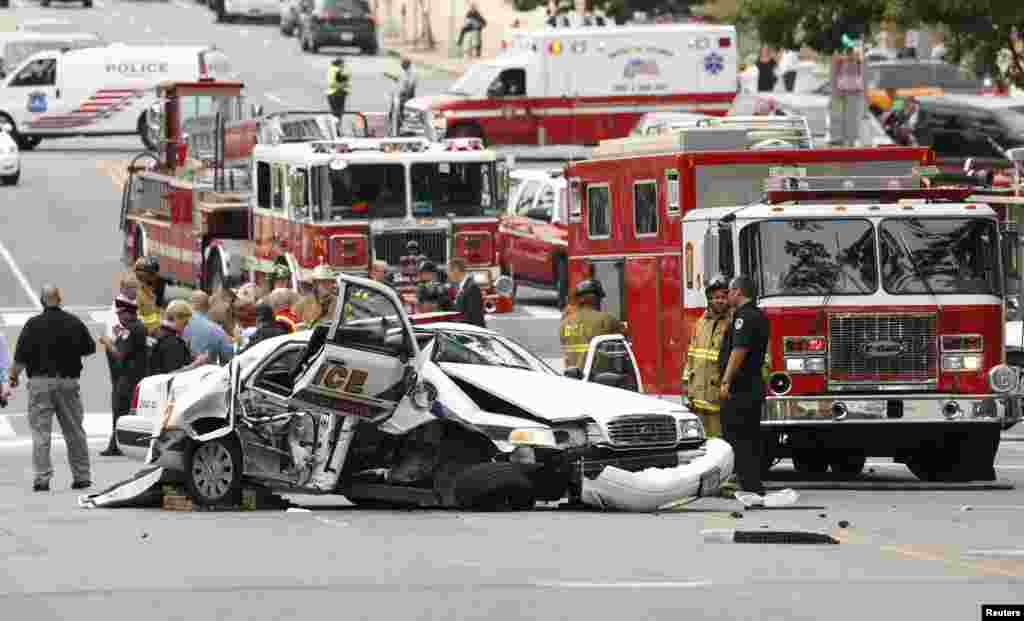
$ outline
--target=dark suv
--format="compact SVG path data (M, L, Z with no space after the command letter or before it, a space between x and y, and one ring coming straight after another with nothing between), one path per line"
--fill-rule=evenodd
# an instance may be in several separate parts
M366 0L313 0L302 13L299 29L299 38L301 47L304 51L316 53L323 46L359 47L366 54L374 55L378 54L378 43L375 20Z
M1024 146L1024 103L1017 98L990 96L946 95L917 98L918 108L916 119L911 122L914 136L919 145L932 147L938 157L978 158L1003 160L1003 156L993 142L1005 149Z

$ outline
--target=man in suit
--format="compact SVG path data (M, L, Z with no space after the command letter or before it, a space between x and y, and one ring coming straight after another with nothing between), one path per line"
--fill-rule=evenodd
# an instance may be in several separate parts
M483 306L483 295L472 274L466 274L466 262L460 257L454 257L449 264L449 280L457 288L454 303L454 310L462 314L463 322L472 324L482 327L486 327Z

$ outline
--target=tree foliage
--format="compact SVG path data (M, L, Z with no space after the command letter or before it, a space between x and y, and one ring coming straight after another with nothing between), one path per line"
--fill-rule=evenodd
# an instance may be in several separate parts
M970 62L977 72L991 75L1001 82L1012 82L1024 88L1024 49L1015 38L1024 33L1024 3L1020 0L740 0L737 17L740 22L756 31L764 44L791 49L806 46L820 53L831 54L842 46L840 36L844 33L854 37L870 37L883 20L892 21L905 28L934 27L945 33L948 58L954 62Z

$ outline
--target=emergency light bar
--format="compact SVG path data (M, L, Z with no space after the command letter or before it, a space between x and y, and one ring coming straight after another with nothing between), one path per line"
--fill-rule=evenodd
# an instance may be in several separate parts
M794 201L866 199L881 202L891 202L907 199L938 200L964 202L972 193L972 189L963 187L926 187L920 176L851 177L847 176L825 177L807 177L803 168L781 167L770 171L771 175L765 182L766 203L776 203Z
M906 190L919 189L923 187L920 177L914 176L854 177L808 177L800 175L787 176L783 174L778 176L771 176L765 180L765 191L783 191L794 192L809 191L826 192L868 190L881 191Z
M373 151L385 153L417 153L427 151L431 142L422 138L409 138L407 139L390 139L386 140L372 139L356 139L340 141L314 141L309 144L314 153L323 154L345 153Z

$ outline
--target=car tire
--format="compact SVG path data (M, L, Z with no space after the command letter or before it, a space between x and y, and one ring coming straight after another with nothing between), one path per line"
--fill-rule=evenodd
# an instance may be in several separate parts
M494 462L477 464L469 467L456 477L454 489L455 498L459 508L482 511L525 510L533 508L535 501L535 489L519 464Z
M243 471L241 450L235 436L225 436L205 442L192 443L185 456L185 482L190 496L194 503L204 506L227 505L237 505L241 499Z
M146 117L144 112L140 116L137 122L137 130L141 141L146 150L152 152L157 152L159 146L156 141L156 137L152 135L146 122Z
M20 178L20 170L11 175L0 177L0 182L2 182L2 185L18 185Z
M298 35L299 39L300 49L304 52L308 52L309 49L305 35L300 31Z
M50 0L40 0L40 5L42 8L46 8L50 6Z
M19 135L17 137L17 142L20 150L25 151L29 151L33 150L42 142L42 138L38 136L28 135Z
M83 0L83 8L92 8L93 6L93 1L91 0Z

